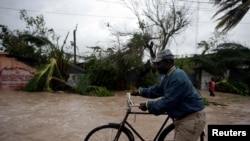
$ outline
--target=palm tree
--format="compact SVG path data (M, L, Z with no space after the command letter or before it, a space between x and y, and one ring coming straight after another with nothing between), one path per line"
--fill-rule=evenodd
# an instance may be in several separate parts
M219 10L214 14L213 18L219 14L223 12L227 12L224 15L217 19L219 22L216 27L216 29L218 29L223 28L222 32L226 32L234 28L242 19L245 16L249 9L250 5L250 0L213 0L215 5L219 6Z
M209 51L212 47L213 45L211 41L209 44L209 42L202 40L204 41L199 42L197 48L203 48L203 50L201 54L201 55L205 55L205 53Z
M72 87L66 83L66 81L68 77L67 71L68 63L70 59L72 56L69 54L65 53L64 48L64 43L61 47L58 45L53 44L50 40L45 37L35 36L28 34L22 35L22 36L26 41L33 43L41 45L39 46L47 45L51 48L48 52L48 56L50 59L50 63L46 65L36 73L34 77L29 81L25 88L25 90L30 91L40 91L45 89L49 91L57 90L72 89ZM68 33L67 35L64 42L65 43L68 36Z

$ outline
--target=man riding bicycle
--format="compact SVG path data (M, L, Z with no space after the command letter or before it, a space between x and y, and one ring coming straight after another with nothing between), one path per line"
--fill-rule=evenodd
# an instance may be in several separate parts
M175 137L174 141L195 141L198 139L204 128L206 123L206 119L204 110L205 106L203 100L200 95L196 90L193 85L184 71L174 66L174 56L170 50L163 50L158 53L156 57L153 61L159 73L164 75L161 80L161 82L154 85L148 88L139 88L139 90L130 92L132 96L141 96L147 98L155 98L162 97L158 99L153 101L149 101L140 104L139 108L144 111L148 110L151 114L159 115L167 112L169 116L174 119L175 133Z

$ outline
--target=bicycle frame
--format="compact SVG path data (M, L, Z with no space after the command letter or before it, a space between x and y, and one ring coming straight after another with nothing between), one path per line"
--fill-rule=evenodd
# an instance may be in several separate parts
M120 135L121 131L122 128L126 128L128 130L132 131L136 136L140 138L141 141L144 141L145 140L133 127L127 120L130 114L137 115L135 114L140 114L147 115L151 113L143 112L134 112L132 111L132 107L138 107L139 105L134 104L132 100L131 101L130 96L129 94L128 101L128 108L124 118L120 124L120 129L119 127L118 133L117 133L115 138L114 141L118 140ZM166 125L166 124L168 121L170 117L168 115L167 117L163 123L155 136L153 141L157 141L158 138L161 133ZM117 124L115 123L109 123L112 124ZM166 115L168 114L164 114L162 115Z
M104 138L106 134L107 135L105 139L110 140L112 139L115 141L118 141L122 132L122 136L131 141L133 141L136 139L133 137L137 136L141 141L145 141L145 140L127 120L129 116L129 115L133 114L134 115L139 114L143 114L147 115L151 113L145 112L140 112L132 111L132 108L135 107L139 107L139 104L134 104L132 100L130 98L130 94L129 92L127 103L127 107L128 107L125 115L121 123L111 123L104 125L99 126L90 131L85 138L85 141L95 141L97 137L98 140L102 140L103 139L99 137L103 137L103 136L99 134L105 133ZM169 137L174 137L174 123L167 124L167 123L170 117L173 120L170 116L165 113L161 115L167 115L167 116L165 120L159 129L153 140L154 141L160 140L164 140L168 138ZM203 131L200 136L200 141L204 141L205 131ZM110 129L107 131L112 131L116 130L115 134L114 133L115 132L101 132L105 129ZM113 135L115 135L115 137L115 139L113 139ZM95 135L96 133L96 137ZM92 137L93 135L93 139Z

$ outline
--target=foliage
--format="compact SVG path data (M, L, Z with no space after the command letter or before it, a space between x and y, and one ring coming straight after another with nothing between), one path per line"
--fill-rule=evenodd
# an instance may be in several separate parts
M56 45L52 45L51 48L50 55L49 55L53 60L53 58L56 59L57 66L60 72L60 73L65 81L68 79L68 71L67 73L68 65L69 61L72 56L66 53L65 53L63 44L61 47L60 47ZM65 40L66 40L68 36L67 36Z
M26 85L24 89L25 90L30 92L34 92L46 90L48 91L61 90L66 90L71 89L71 85L70 87L64 80L63 82L63 77L62 77L57 65L57 63L55 59L53 59L50 64L46 65L44 68L37 72L34 76Z
M118 72L117 68L110 60L106 59L99 60L95 59L93 59L86 63L86 69L88 76L89 74L89 78L91 81L91 85L93 85L105 87L109 89L113 89L114 86L117 78L117 72Z
M204 40L198 43L198 47L196 48L204 48L204 49L201 54L202 55L203 55L213 46L213 42L208 42Z
M127 44L127 46L131 51L131 53L135 53L137 54L139 58L143 59L144 50L146 46L145 43L148 43L150 40L150 36L147 34L138 33L134 33L132 38L130 39L129 40Z
M104 87L94 86L88 86L87 89L87 95L92 96L104 97L105 96L114 96L114 94L109 91Z
M141 80L142 82L142 86L144 87L148 87L153 85L157 83L158 83L158 79L156 78L159 78L159 74L157 73L156 73L151 72L147 73L145 77Z
M50 51L50 46L51 42L47 39L50 38L54 40L54 39L58 39L55 34L53 30L54 29L49 29L45 27L45 23L44 19L42 15L34 17L28 17L27 13L25 10L21 10L20 13L20 18L26 22L26 30L22 31L16 30L13 31L9 30L7 26L3 25L0 26L1 29L0 38L2 41L3 51L8 52L13 55L19 56L25 58L33 60L35 66L42 65L47 63L51 60L50 59L48 52ZM37 38L32 38L32 37L36 37Z
M174 64L175 62L175 66L182 69L188 74L193 74L196 66L195 65L194 61L193 63L192 60L189 58L176 58Z
M135 71L132 71L141 67L143 63L142 61L141 50L137 48L136 44L137 45L139 44L138 37L137 35L133 41L133 37L128 44L129 46L122 48L118 49L114 48L108 48L107 50L103 50L100 48L95 47L93 48L95 51L89 59L85 64L86 71L89 76L89 78L91 81L91 85L99 86L102 87L106 87L107 89L118 90L123 90L128 88L130 84L129 80L130 76L131 73Z
M249 90L249 88L247 84L242 82L237 81L233 81L229 83L240 91L242 95L250 95Z
M155 55L159 50L163 50L169 46L176 36L183 32L186 29L190 22L189 15L189 9L185 6L181 5L178 1L174 1L158 0L157 1L153 0L139 0L135 2L132 0L126 1L122 0L125 6L132 11L137 18L139 28L140 32L143 36L148 38L146 39L142 46L137 46L146 50L150 52L150 57L155 59Z
M33 60L28 62L34 62L33 66L37 68L41 68L30 81L26 86L24 90L31 91L41 91L45 89L48 91L59 90L72 90L73 88L69 85L67 85L66 81L68 77L67 71L68 63L72 55L65 53L63 44L60 48L58 44L53 44L52 41L58 41L59 37L56 36L53 29L49 29L45 27L45 23L44 19L42 15L34 17L29 17L25 10L20 10L20 19L26 21L26 30L22 31L15 30L11 32L6 26L2 25L0 26L2 30L0 36L4 49L4 51L9 52L9 54L31 60ZM65 44L68 34L64 42Z
M195 56L191 60L199 67L213 75L219 80L227 79L229 81L224 83L221 82L217 84L216 85L217 92L218 91L233 93L238 94L245 95L249 93L249 89L248 87L250 75L250 70L248 69L250 64L250 49L239 44L235 43L222 43L224 44L219 44L215 50L214 49L215 53L203 55ZM231 76L227 77L226 72L230 70L230 75ZM229 83L227 82L231 82L231 84Z
M82 95L86 95L87 93L88 86L90 86L90 83L89 76L85 74L81 76L80 76L77 84L75 88L75 93L82 94Z
M24 58L32 60L32 62L36 62L36 64L43 64L48 61L44 54L43 56L41 52L41 51L33 47L26 41L24 36L21 35L21 33L17 32L10 31L7 27L2 25L3 26L0 26L2 29L1 33L0 34L0 39L2 40L2 44L3 48L0 49L5 52L9 52L12 55L18 56Z
M203 101L206 106L209 106L210 104L209 100L207 98L203 97L202 96Z
M213 18L221 13L225 14L223 15L217 19L219 22L216 27L216 29L224 28L221 30L224 32L226 32L232 29L241 21L248 11L249 10L250 2L249 0L212 0L215 2L214 4L219 7L218 11L214 14Z
M36 73L29 81L25 86L23 89L26 91L32 92L36 92L43 91L45 86L46 80L46 76L42 76L42 72L40 73Z
M198 65L204 69L206 71L220 78L225 78L225 76L224 76L226 71L232 69L238 69L243 66L248 66L249 68L250 53L250 49L249 49L246 47L234 47L238 44L233 43L225 45L226 44L220 44L216 50L218 52L211 54L196 56L195 55L192 59L192 61L194 61L196 65Z
M207 55L203 56L205 55L198 56L198 55L193 57L192 60L192 61L196 63L195 64L211 74L215 76L219 76L223 78L224 78L224 74L227 69L224 65L225 64L220 64L220 59L222 58L218 58L217 59L216 54L208 54L210 55Z
M113 96L114 94L109 91L104 87L102 87L91 85L90 84L89 76L85 74L84 75L80 77L74 92L82 95L95 96L100 96L98 97L107 96Z
M228 82L224 82L222 81L217 83L216 84L216 91L222 92L233 93L233 94L246 95L244 93L234 86Z
M227 34L222 32L214 31L213 34L214 35L207 40L203 40L198 43L197 46L198 49L202 49L202 51L201 55L205 55L206 53L210 53L215 51L216 47L217 49L219 44L220 46L221 44L226 42L227 40Z
M26 33L25 37L30 39L33 40L37 40L39 44L46 44L50 45L50 52L48 53L50 57L52 60L50 65L53 65L53 63L56 63L56 66L58 70L62 76L62 78L65 82L68 78L68 75L66 71L67 71L68 63L71 56L65 53L63 47L64 47L63 45L60 49L59 46L53 44L46 38L34 36L27 34ZM55 78L60 79L61 79L56 76ZM51 68L54 69L54 68L55 67ZM67 38L66 36L66 38L65 41Z

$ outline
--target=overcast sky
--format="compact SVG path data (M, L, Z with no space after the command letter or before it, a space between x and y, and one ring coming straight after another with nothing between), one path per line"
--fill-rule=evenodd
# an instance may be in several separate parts
M28 12L28 16L32 16L43 15L46 23L46 27L54 29L56 34L60 35L62 40L65 38L68 32L70 32L68 41L73 41L73 31L77 24L76 41L80 55L87 51L87 46L107 46L112 44L111 42L114 38L111 34L106 25L108 23L123 31L130 31L134 30L138 27L136 18L130 10L120 3L120 0L0 0L0 24L6 25L11 29L22 29L25 27L24 22L20 20L20 9L24 9ZM216 10L217 9L207 2L210 0L199 0L199 17L197 17L198 5L197 0L182 0L189 4L192 8L193 12L193 18L192 23L182 35L177 37L176 44L171 45L170 49L174 54L181 55L200 53L200 50L195 49L196 43L214 36L212 34L216 24L215 19L211 19ZM250 13L248 13L240 23L233 30L228 33L228 38L230 41L240 43L247 46L250 45L249 37Z

